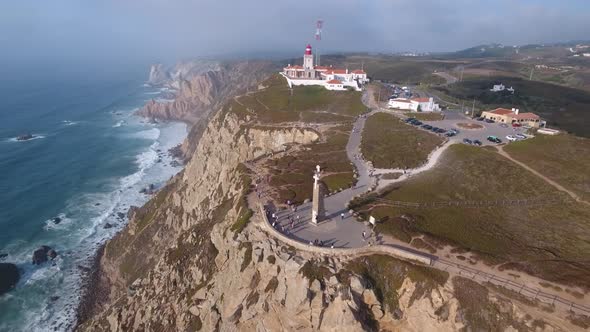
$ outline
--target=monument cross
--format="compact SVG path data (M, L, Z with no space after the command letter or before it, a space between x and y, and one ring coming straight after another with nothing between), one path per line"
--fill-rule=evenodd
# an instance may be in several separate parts
M323 196L321 192L321 187L319 183L321 173L321 169L319 165L317 165L316 170L313 177L314 181L313 191L312 212L312 223L316 224L323 219L325 214L324 207Z

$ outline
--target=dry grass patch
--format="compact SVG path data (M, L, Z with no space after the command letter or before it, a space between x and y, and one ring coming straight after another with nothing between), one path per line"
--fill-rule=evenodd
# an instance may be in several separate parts
M590 250L590 210L581 204L573 202L564 194L547 185L544 181L494 152L464 145L453 145L445 152L436 168L396 185L380 195L371 195L353 202L354 209L366 216L370 214L378 219L377 229L407 242L414 236L424 234L472 251L491 264L510 263L510 268L522 270L548 280L590 288L590 264L585 256ZM476 208L459 207L427 208L397 207L387 205L387 201L422 202L461 201L492 201L508 199L528 199L533 198L550 198L558 200L553 204L522 206L499 206Z
M503 149L514 158L526 164L537 171L542 174L575 192L587 201L590 201L590 139L582 138L569 135L546 136L542 135L538 135L532 139L525 140L509 144Z
M439 136L413 127L404 123L400 120L392 115L384 113L378 113L368 118L363 133L361 145L361 150L366 159L371 161L376 168L414 168L419 166L426 162L428 156L438 145L442 144L444 140Z
M443 114L438 112L429 112L427 113L423 112L409 112L404 114L406 115L405 116L417 119L423 121L436 121L443 120Z

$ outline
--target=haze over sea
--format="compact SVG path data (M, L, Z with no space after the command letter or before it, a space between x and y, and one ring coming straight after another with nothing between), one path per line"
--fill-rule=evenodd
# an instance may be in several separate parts
M141 206L149 197L138 192L150 184L160 186L181 169L168 154L168 149L180 143L186 135L186 126L180 123L152 124L133 115L133 111L162 92L158 89L144 85L149 67L145 65L101 67L58 65L40 65L36 68L3 64L0 68L0 192L0 254L8 254L0 261L15 263L21 272L21 279L15 289L0 297L0 331L26 331L69 330L74 325L82 277L98 247L124 226L129 206ZM55 260L36 266L31 263L32 252L44 244L55 249L59 255ZM28 141L16 141L14 137L30 132L35 138ZM62 221L56 224L52 219L57 217Z

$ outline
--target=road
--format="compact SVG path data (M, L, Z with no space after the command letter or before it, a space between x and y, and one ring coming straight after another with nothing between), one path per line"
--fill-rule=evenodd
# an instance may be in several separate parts
M311 223L311 202L297 206L296 211L290 210L284 210L274 213L278 218L275 227L293 238L305 243L320 241L326 246L332 246L342 248L353 248L367 245L368 239L362 238L363 231L367 235L372 233L371 229L364 222L358 222L346 208L346 204L355 197L368 192L375 183L375 178L370 176L369 166L359 155L360 150L361 136L367 117L376 112L373 111L365 115L358 117L355 122L346 147L346 152L349 159L354 165L358 175L356 184L352 187L325 198L324 203L326 218L316 225ZM313 181L310 177L310 187Z

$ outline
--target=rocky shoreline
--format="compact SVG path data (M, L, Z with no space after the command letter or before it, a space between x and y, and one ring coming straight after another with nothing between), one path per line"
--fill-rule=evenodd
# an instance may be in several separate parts
M81 299L77 311L77 318L76 327L94 315L97 311L99 302L105 302L108 298L108 283L105 287L103 284L108 282L105 278L101 279L101 266L100 262L103 256L106 244L104 244L99 247L92 260L92 262L88 272L83 274L81 290Z

